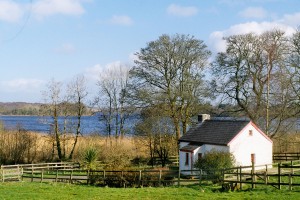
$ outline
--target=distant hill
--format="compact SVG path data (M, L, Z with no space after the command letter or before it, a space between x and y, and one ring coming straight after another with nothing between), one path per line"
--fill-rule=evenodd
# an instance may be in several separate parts
M39 115L40 106L43 104L38 103L34 103L18 102L0 102L0 115Z

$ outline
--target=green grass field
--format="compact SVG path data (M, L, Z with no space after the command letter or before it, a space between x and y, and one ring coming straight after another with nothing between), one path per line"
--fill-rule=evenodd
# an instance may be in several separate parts
M218 187L216 186L201 186L197 185L182 187L139 188L109 188L81 185L75 185L60 183L48 183L14 182L8 183L0 183L0 199L44 199L48 200L55 199L61 199L65 200L74 199L119 199L123 200L130 199L130 200L141 199L145 200L150 199L161 199L165 200L172 199L182 199L186 200L191 199L207 199L211 200L216 199L270 199L268 200L277 199L286 199L290 200L295 199L300 199L300 190L291 191L285 190L280 191L269 186L253 190L230 192L219 192Z

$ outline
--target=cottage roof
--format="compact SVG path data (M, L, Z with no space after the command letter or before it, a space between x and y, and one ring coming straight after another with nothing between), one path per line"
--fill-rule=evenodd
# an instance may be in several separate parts
M248 120L205 120L204 122L200 124L196 127L191 129L183 136L178 141L187 142L201 144L227 145L246 125L250 123L250 121Z
M199 148L199 145L187 145L179 149L182 151L188 151L192 152L196 149Z

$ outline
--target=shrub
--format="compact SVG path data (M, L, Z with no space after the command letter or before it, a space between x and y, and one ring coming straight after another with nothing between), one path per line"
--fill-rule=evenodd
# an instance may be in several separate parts
M230 168L234 166L235 161L234 157L231 153L213 150L207 153L206 153L202 159L198 159L195 164L194 166L199 169L201 169L207 174L208 178L212 179L215 182L220 182L222 178L222 170L226 168Z
M96 149L91 147L87 149L86 149L83 156L84 157L84 161L86 165L86 167L88 170L95 169L96 165L95 163L96 163L98 157L98 153Z

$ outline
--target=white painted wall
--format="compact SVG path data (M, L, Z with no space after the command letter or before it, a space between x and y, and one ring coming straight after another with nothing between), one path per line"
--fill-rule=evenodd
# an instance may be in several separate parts
M192 168L192 166L195 161L195 157L197 157L194 155L199 155L195 153L198 152L199 152L201 148L200 149L200 145L199 148L195 149L193 153L191 152L179 151L179 169L182 170L191 170ZM189 144L188 142L180 142L179 147L180 148L181 148ZM186 158L186 153L190 154L189 155L189 161L188 165L185 164Z
M239 166L247 166L252 165L251 160L251 154L255 154L255 161L256 159L255 165L262 165L271 164L272 162L272 142L270 141L262 134L250 124L248 124L241 133L236 136L229 144L230 151L234 156L236 160L236 165ZM252 136L249 135L249 130L252 130Z
M191 170L193 165L197 161L198 157L198 153L202 153L203 156L205 156L205 153L210 151L213 150L220 151L224 151L229 152L229 148L228 146L224 146L214 145L204 144L206 145L199 146L199 148L195 149L193 153L181 151L179 153L179 169L182 170ZM184 142L180 142L179 147L181 148L189 144L190 143ZM186 153L189 153L189 163L187 166L185 163L186 157Z

